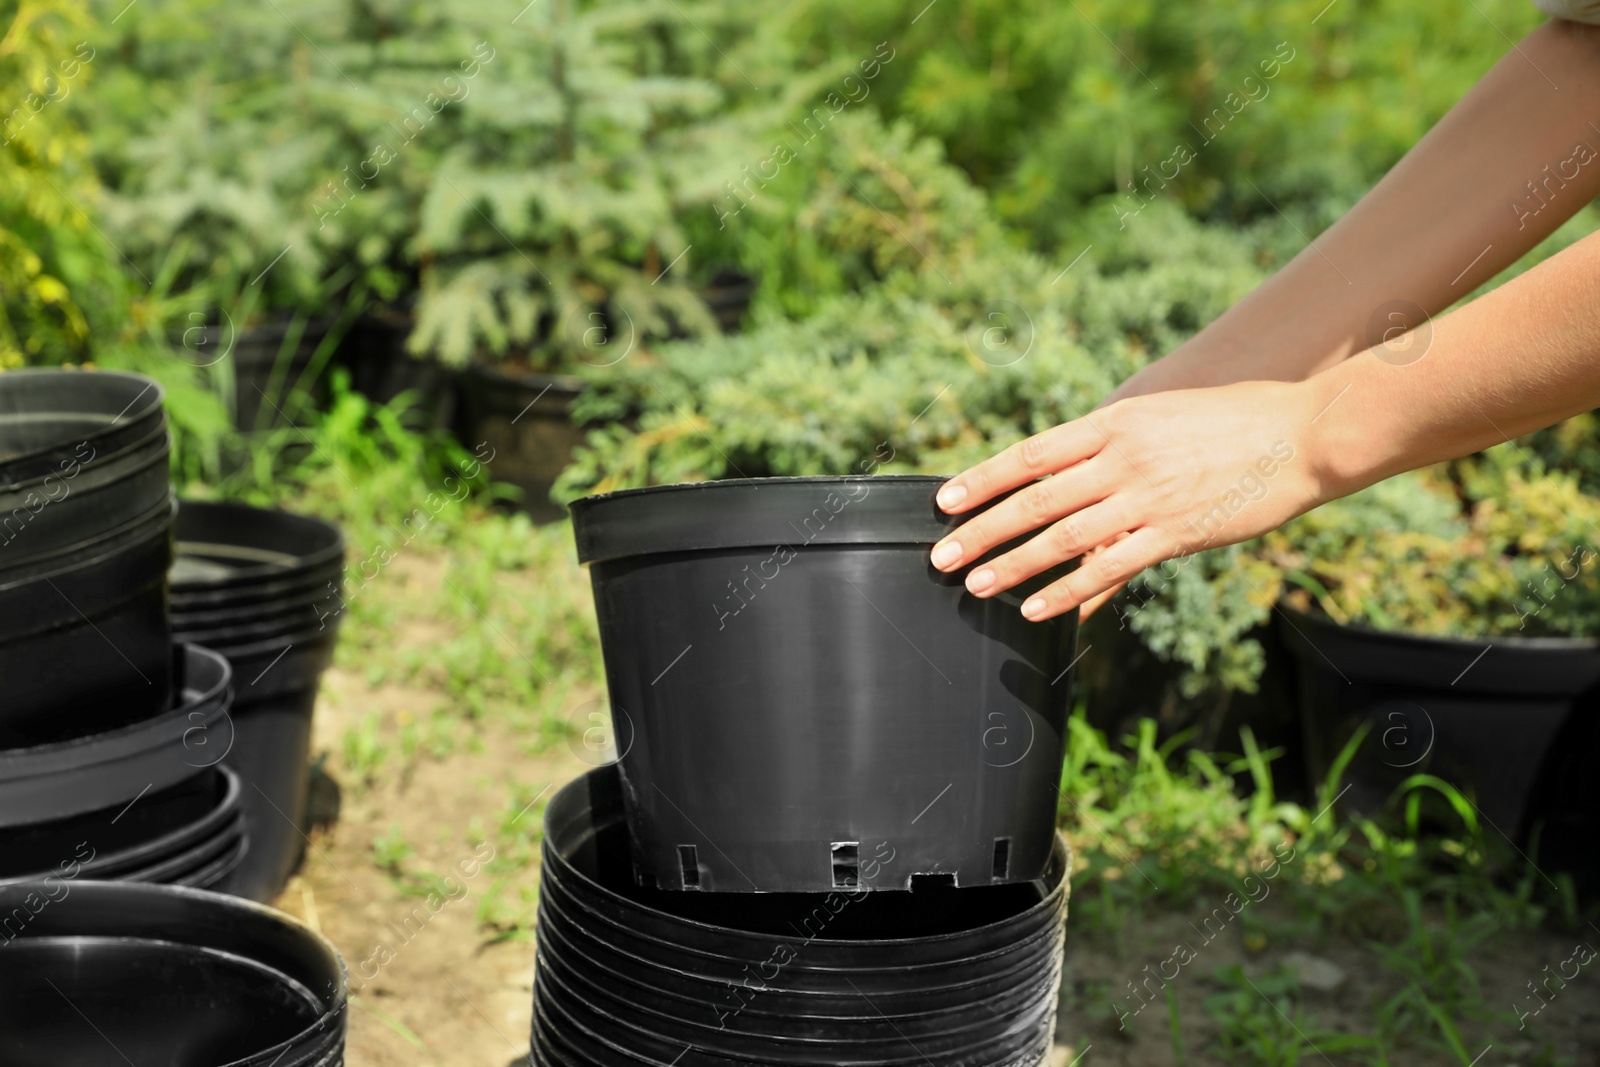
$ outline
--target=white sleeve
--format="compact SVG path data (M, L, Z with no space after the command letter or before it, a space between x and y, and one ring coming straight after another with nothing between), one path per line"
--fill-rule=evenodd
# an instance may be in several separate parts
M1600 0L1532 0L1535 7L1548 15L1581 23L1600 24Z

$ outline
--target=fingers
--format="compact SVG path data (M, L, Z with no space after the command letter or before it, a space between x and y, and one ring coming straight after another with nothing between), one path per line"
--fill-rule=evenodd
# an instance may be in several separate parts
M957 528L935 545L930 558L937 570L950 571L974 561L996 547L1057 520L1063 520L1053 535L1067 554L1051 562L1079 556L1127 527L1106 531L1096 540L1075 514L1105 499L1110 490L1102 465L1092 459L1028 486Z
M1113 500L1103 501L1069 515L1040 532L1022 545L976 568L966 578L966 588L974 595L984 597L996 595L1024 580L1059 564L1082 555L1126 532L1131 522L1123 495ZM1064 475L1048 480L1059 481Z
M1120 582L1105 592L1099 594L1084 602L1079 611L1079 623L1086 621L1126 586L1127 582Z
M1089 458L1098 452L1106 438L1085 419L1078 419L1020 441L991 458L949 480L939 490L936 499L939 507L948 514L962 513L1007 491Z
M1126 586L1128 582L1119 582L1110 589L1089 599L1079 609L1079 620L1080 624L1086 621ZM1085 555L1085 560L1093 559L1111 545L1107 544L1098 547ZM1125 532L1118 535L1113 541L1121 541L1131 535Z
M1094 555L1070 574L1033 595L1022 607L1022 614L1031 621L1042 621L1071 610L1129 580L1141 571L1171 556L1171 538L1156 527L1145 527Z

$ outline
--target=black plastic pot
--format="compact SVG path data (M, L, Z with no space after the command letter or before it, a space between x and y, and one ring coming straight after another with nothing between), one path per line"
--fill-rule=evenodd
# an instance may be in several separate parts
M208 769L166 789L145 793L96 812L22 827L0 829L0 884L67 878L145 882L213 887L232 871L247 851L238 778L225 768Z
M1557 735L1579 701L1600 682L1600 642L1585 639L1497 637L1472 640L1426 637L1348 626L1280 604L1280 632L1298 661L1301 707L1312 780L1321 781L1341 749L1363 724L1370 730L1343 777L1349 789L1341 803L1349 813L1380 815L1398 785L1413 774L1428 772L1472 796L1483 819L1518 843L1525 837L1533 810L1529 802Z
M174 632L189 639L204 641L230 658L236 679L232 719L236 740L226 759L244 782L244 810L251 843L248 855L227 883L228 891L263 901L276 897L302 856L312 715L320 676L332 660L340 617L340 587L344 545L339 529L314 518L240 505L183 502L178 519L178 557L172 575Z
M23 748L0 750L0 827L17 827L87 814L129 801L145 790L158 791L172 786L219 762L232 742L232 726L228 716L232 676L227 660L213 651L192 645L174 645L170 650L175 696L167 711L105 732Z
M169 695L166 583L172 515L167 478L168 435L159 385L142 377L104 372L34 370L0 373L0 674L7 692L0 704L0 747L36 743L115 726L99 714L110 708L126 722L165 708Z
M548 498L556 478L571 462L573 450L584 441L588 429L574 422L570 410L584 387L582 380L571 375L550 375L472 362L459 373L456 425L457 436L475 450L486 444L490 452L494 479L523 489L518 508L540 523L562 519L562 509Z
M1039 882L967 889L927 888L906 892L746 895L713 897L640 888L632 876L619 769L610 764L563 788L547 807L536 971L534 1047L535 1062L611 1063L778 1064L1003 1064L1049 1041L1059 980L1068 859L1059 838L1048 874Z
M182 501L175 526L177 553L171 585L174 614L202 622L249 621L272 608L329 599L328 582L340 579L344 553L344 538L337 527L316 518L241 504Z
M226 885L227 891L263 902L276 897L303 857L308 828L306 815L313 714L321 674L331 662L336 636L331 630L294 644L287 653L273 646L252 652L235 651L230 657L238 677L232 720L237 742L225 761L244 781L243 813L250 839L250 851Z
M756 279L736 269L725 268L716 272L700 295L724 333L732 333L739 330L758 286Z
M30 564L108 534L167 502L169 440L160 385L147 378L130 374L66 370L18 370L0 374L0 572Z
M921 875L967 887L1037 879L1049 862L1076 631L1072 615L1030 624L1018 611L1024 598L1065 572L1056 568L988 601L966 594L963 573L942 575L927 561L930 545L963 520L940 514L933 501L940 477L896 476L728 481L626 491L579 500L572 508L580 562L590 565L638 875L662 888L746 892L904 889ZM897 854L893 865L870 863L879 841Z
M344 963L330 943L300 924L270 909L220 894L172 886L71 880L0 887L0 914L9 917L0 962L0 1061L12 1067L92 1067L119 1061L175 1067L335 1067L342 1063L347 1011Z
M174 683L170 673L171 640L166 608L166 572L171 560L172 505L164 502L154 511L80 549L0 576L0 677L5 678L6 696L0 707L0 748L38 744L95 733L157 714L169 703Z
M205 347L194 349L192 360L201 364L231 356L234 384L235 425L244 431L284 423L283 407L298 389L320 399L322 373L330 359L338 338L328 339L337 322L331 317L308 320L283 315L270 321L238 328L231 324L206 328Z

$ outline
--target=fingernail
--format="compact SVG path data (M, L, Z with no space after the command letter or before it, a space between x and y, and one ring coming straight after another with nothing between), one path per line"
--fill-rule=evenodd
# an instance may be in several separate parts
M985 568L972 573L967 577L966 585L969 591L975 594L981 593L993 585L996 577L993 569Z
M942 569L948 568L958 562L961 558L963 553L961 545L955 541L947 541L935 547L931 555L931 561L935 567Z
M937 502L942 509L948 509L960 504L967 496L968 491L964 486L953 483L946 483L939 490L936 496Z
M1022 615L1029 619L1035 619L1044 614L1047 606L1045 599L1038 597L1034 597L1025 602L1021 610Z

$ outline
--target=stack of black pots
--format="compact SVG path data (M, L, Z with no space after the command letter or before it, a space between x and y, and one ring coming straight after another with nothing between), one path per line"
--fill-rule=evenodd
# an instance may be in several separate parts
M929 548L959 521L934 506L937 477L850 477L723 482L628 491L581 500L572 507L580 560L591 566L619 760L566 787L547 808L532 1051L536 1064L719 1067L732 1063L1021 1067L1043 1061L1053 1033L1070 860L1054 821L1076 632L1070 616L1035 625L1021 619L1020 602L1062 572L1050 571L999 597L980 601L928 564Z
M320 676L332 660L340 617L344 543L339 529L321 520L242 505L183 501L176 523L177 555L171 574L171 623L176 638L204 644L229 660L235 679L231 720L235 738L225 761L244 780L243 807L251 842L250 854L228 883L228 890L263 902L276 896L295 867L304 848L312 717Z
M304 627L245 612L237 628L185 613L181 628L169 625L168 598L177 508L168 483L169 438L159 385L142 377L97 371L23 370L0 375L0 741L0 1064L78 1067L120 1061L202 1067L225 1063L272 1067L336 1067L343 1062L346 1006L345 970L331 944L285 917L223 893L251 855L247 779L231 765L252 766L248 740L229 715L238 678L226 657L184 636L222 639L241 664L255 666L254 655L299 644L321 657L332 638ZM321 552L315 574L297 576L326 583Z
M230 671L225 659L203 648L173 642L167 618L167 582L175 508L167 478L169 440L160 387L138 376L92 371L34 370L0 374L0 650L0 674L6 685L0 708L0 883L21 883L52 875L216 887L237 868L248 848L238 779L215 764L229 742Z

